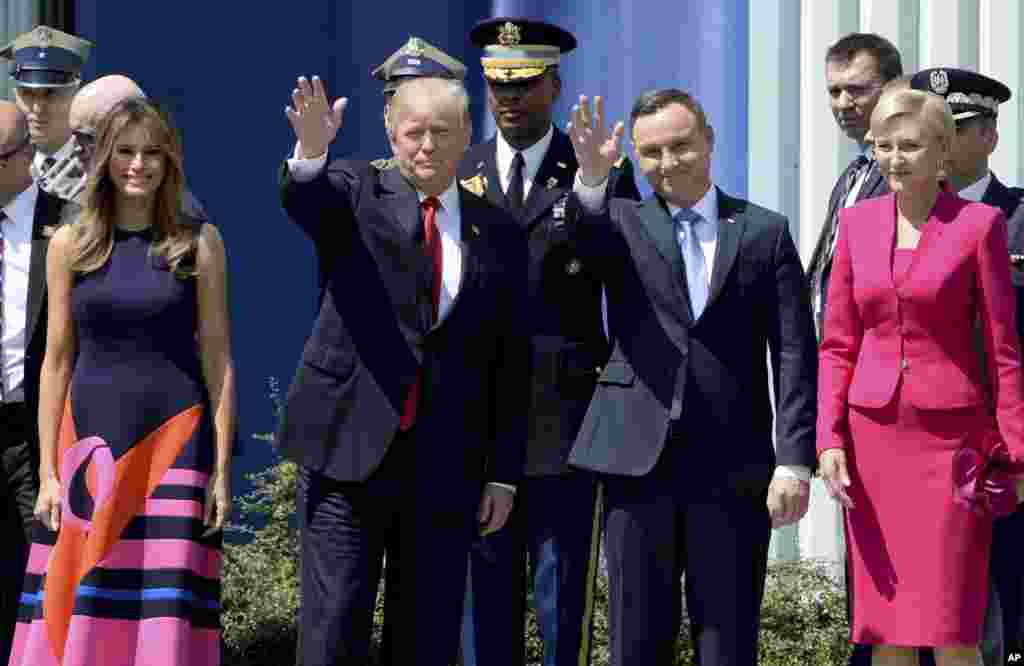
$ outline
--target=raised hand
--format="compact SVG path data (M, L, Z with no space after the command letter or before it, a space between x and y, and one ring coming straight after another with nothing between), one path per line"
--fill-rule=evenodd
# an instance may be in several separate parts
M295 132L298 143L298 157L306 159L323 155L341 127L343 114L348 102L347 98L339 98L331 107L328 103L323 83L318 76L314 76L311 83L304 77L299 77L296 88L292 92L293 106L286 107L285 112Z
M604 182L612 168L621 157L621 143L624 132L624 122L618 121L610 133L605 126L604 117L604 102L601 96L594 97L594 110L591 114L590 102L586 96L580 95L579 103L572 108L572 119L567 128L579 165L580 176L585 185L596 186Z

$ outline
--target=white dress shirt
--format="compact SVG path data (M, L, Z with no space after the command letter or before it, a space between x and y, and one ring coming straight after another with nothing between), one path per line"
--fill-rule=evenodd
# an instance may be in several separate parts
M496 166L502 191L507 192L511 176L512 162L517 152L521 152L524 158L523 179L523 200L526 201L542 162L552 141L553 133L553 125L542 138L533 145L522 151L518 151L507 143L500 131L496 133Z
M0 379L4 385L4 402L20 402L24 400L24 391L23 387L27 338L27 315L32 229L39 186L34 183L1 209L7 217L2 221L4 250L3 260L3 320L1 349L2 359Z
M717 189L713 184L692 209L702 216L703 220L694 225L694 232L697 236L705 258L706 276L709 286L713 273L717 244L719 217ZM575 188L583 206L590 212L597 212L602 206L592 206L594 201L599 201L598 192L602 198L608 180L593 188L587 187L577 173ZM777 465L774 474L775 478L800 480L806 482L810 481L810 469L803 465ZM606 293L602 293L602 308L606 334L608 333ZM682 209L676 205L668 203L669 214L673 217Z
M959 197L975 202L981 202L981 201L993 178L990 170L984 176L974 183L963 189L958 192Z
M435 220L439 230L442 242L442 286L439 304L439 318L444 319L456 297L460 287L462 271L461 220L461 210L457 184L454 179L449 187L437 197L442 205L437 212ZM288 161L288 166L291 177L300 182L307 182L315 178L326 165L327 159L326 153L316 158L304 159L298 157L298 145L292 157ZM515 492L516 486L494 482L489 482L493 485ZM428 197L422 191L416 190L418 199L421 203Z

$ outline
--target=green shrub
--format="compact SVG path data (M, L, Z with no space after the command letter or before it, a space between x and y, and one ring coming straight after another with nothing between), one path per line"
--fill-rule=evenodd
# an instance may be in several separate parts
M226 544L223 577L223 608L224 666L289 666L295 663L299 593L299 546L294 519L297 474L295 465L284 461L253 477L254 490L239 500L241 513L248 526L232 526L232 533L246 536L247 542ZM848 631L843 590L820 568L805 562L772 562L769 569L762 611L760 659L761 666L806 666L845 664L849 653ZM595 624L593 642L593 666L608 666L607 613L607 583L603 576L598 581L595 602ZM539 665L542 649L532 611L527 618L527 665ZM684 612L675 664L691 664L693 660L689 625ZM375 615L375 643L379 640L383 603L382 589Z

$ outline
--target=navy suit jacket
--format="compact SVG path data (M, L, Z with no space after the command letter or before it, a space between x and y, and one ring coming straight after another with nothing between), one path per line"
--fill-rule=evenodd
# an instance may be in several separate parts
M571 218L575 208L568 205L578 165L569 136L556 127L518 220L529 240L528 292L530 351L529 425L524 473L529 476L559 475L568 472L567 457L594 390L598 369L607 358L608 350L601 322L601 280L588 261L581 260L576 230ZM470 148L460 167L459 177L496 206L511 210L500 183L497 167L497 138ZM610 172L606 196L639 199L629 160L625 159Z
M651 471L665 448L674 401L680 401L686 479L679 480L697 488L746 494L762 492L771 480L776 464L815 466L816 343L803 271L785 217L719 191L718 239L707 306L698 320L691 315L685 272L668 211L657 197L640 202L613 200L604 215L584 218L581 223L588 232L588 250L598 262L607 287L611 352L570 457L570 464L604 473L641 476ZM775 424L777 443L773 448L767 357L771 358L777 413Z
M75 208L59 197L40 190L36 203L31 236L29 279L27 306L25 368L23 384L26 406L32 419L31 430L34 445L38 446L35 418L38 413L40 373L46 345L47 313L46 260L49 241L56 227L65 222L69 212L74 214Z
M526 342L522 302L525 291L526 245L522 232L501 209L460 190L463 275L456 298L445 318L431 325L430 263L423 250L420 208L416 192L396 168L379 170L367 162L335 161L309 183L296 182L283 172L282 202L289 215L314 241L323 272L324 286L319 312L285 403L277 441L281 451L306 467L340 481L363 481L378 467L396 434L406 396L422 368L421 400L416 423L416 446L435 446L452 483L468 480L516 484L521 473L525 432ZM434 479L443 490L445 479Z

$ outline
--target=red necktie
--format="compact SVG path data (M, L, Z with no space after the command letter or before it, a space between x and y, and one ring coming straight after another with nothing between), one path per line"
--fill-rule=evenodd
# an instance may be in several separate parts
M441 288L443 280L443 255L441 237L436 222L437 209L441 207L440 202L436 197L428 197L420 204L423 210L424 226L424 248L432 266L432 324L438 320ZM407 396L403 409L399 426L401 430L407 430L415 423L422 378L422 367Z

